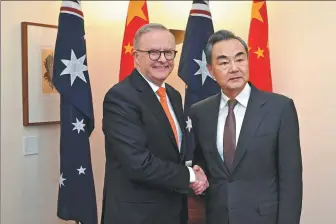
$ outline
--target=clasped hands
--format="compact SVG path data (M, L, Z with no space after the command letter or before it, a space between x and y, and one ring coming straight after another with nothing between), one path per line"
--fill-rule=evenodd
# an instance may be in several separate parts
M209 186L209 184L206 176L204 172L201 167L200 167L196 165L193 168L196 177L196 181L190 184L189 186L193 191L196 195L199 195L203 193Z

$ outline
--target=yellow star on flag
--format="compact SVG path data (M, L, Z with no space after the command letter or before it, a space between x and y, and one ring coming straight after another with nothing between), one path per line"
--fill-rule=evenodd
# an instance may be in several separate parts
M127 26L133 19L133 18L137 16L137 17L141 18L146 21L147 21L147 19L143 11L142 12L142 8L145 3L145 1L138 1L132 0L129 2L129 6L127 20Z
M255 18L256 19L262 22L264 22L262 17L260 13L260 10L263 5L264 5L264 2L253 2L252 5L253 3L252 8L251 19Z
M258 47L258 50L252 53L255 53L258 57L257 56L258 60L260 57L264 57L264 53L263 55L264 51L265 50L263 50Z
M125 51L124 53L127 54L125 53L130 53L130 55L133 47L130 43L129 41L128 43L125 47L124 45Z
M250 45L249 47L248 45L248 51L252 50L251 49Z

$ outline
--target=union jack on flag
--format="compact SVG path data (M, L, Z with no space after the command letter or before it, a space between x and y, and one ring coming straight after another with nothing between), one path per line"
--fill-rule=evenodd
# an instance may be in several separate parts
M73 220L82 224L97 224L97 210L95 189L91 161L89 137L94 129L94 117L90 82L87 63L86 48L84 25L84 17L79 1L62 1L62 5L60 10L54 56L53 83L60 95L61 100L60 107L60 173L57 212L58 217L64 220Z
M192 123L189 117L189 110L191 105L198 102L219 92L220 91L220 87L210 74L206 66L205 47L209 38L214 32L214 30L208 1L194 0L190 12L186 28L184 40L179 64L178 73L179 77L186 83L184 111L187 125L187 134L186 136L188 147L186 160L192 160L193 151L194 147Z

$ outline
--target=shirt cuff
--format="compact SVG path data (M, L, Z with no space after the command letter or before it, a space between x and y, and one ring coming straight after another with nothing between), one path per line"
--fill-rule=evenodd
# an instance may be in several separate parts
M192 183L196 181L196 177L194 171L191 167L186 167L189 169L190 177L190 183Z

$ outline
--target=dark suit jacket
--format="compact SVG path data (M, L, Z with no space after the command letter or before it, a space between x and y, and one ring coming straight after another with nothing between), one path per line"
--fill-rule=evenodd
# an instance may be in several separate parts
M191 109L193 126L196 139L196 145L194 162L204 168L207 173L210 185L205 194L206 216L206 224L299 224L302 204L302 167L298 119L293 101L285 96L259 91L251 84L251 93L240 133L233 166L229 171L220 156L216 145L218 116L221 97L220 93L193 105Z
M180 154L177 146L172 129L161 105L155 94L147 82L135 69L125 80L112 87L106 94L103 105L103 131L105 135L106 153L106 165L103 202L102 223L107 224L175 224L184 223L187 217L186 196L189 186L189 170L184 164L185 141L182 141L182 148ZM183 117L183 113L181 95L174 89L166 83L166 91L179 122L182 132L186 129Z

